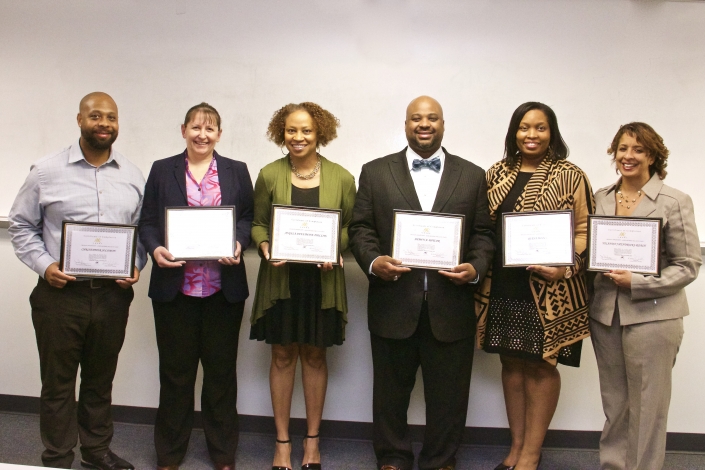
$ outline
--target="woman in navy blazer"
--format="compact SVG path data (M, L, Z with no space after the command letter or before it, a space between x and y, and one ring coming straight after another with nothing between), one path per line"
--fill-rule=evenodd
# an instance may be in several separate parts
M182 154L154 162L148 177L139 227L139 236L153 260L149 292L153 305L160 366L160 402L155 425L155 442L158 470L175 470L184 458L192 429L194 409L194 389L199 361L203 364L202 419L209 453L217 470L234 468L238 434L236 363L239 333L245 301L249 294L244 263L240 252L249 246L253 207L253 187L247 167L244 163L220 156L213 150L222 132L219 113L211 106L203 102L188 111L181 129L187 148ZM172 206L213 206L233 204L236 208L236 249L232 256L213 261L176 261L165 247L165 208Z

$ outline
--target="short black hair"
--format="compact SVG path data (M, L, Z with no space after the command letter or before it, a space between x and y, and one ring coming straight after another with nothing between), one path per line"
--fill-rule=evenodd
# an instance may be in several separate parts
M520 105L514 112L511 118L505 140L505 147L503 160L509 167L513 167L518 163L519 149L516 140L517 132L524 116L531 110L541 110L546 116L548 121L550 133L549 156L553 161L565 159L569 156L569 150L560 133L555 112L548 105L538 102L527 102Z

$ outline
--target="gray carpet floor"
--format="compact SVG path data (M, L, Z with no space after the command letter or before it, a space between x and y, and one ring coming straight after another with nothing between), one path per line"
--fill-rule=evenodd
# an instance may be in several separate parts
M40 455L43 449L39 435L39 420L37 415L6 413L0 413L0 462L15 464L41 466ZM322 460L325 470L344 470L375 469L375 460L371 442L365 441L322 438L321 443ZM155 468L156 460L152 442L153 426L116 423L112 450L135 465L139 470ZM270 468L275 436L261 434L241 433L236 465L239 470L266 470ZM599 462L597 450L544 449L541 470L597 469ZM458 455L458 470L476 469L481 470L492 470L506 454L506 448L490 446L462 446ZM208 470L212 468L206 449L204 436L202 430L193 430L188 455L180 468L184 470ZM664 470L705 470L705 453L668 453ZM292 436L293 446L293 463L296 469L302 458L301 437ZM81 468L78 457L74 462L73 468ZM414 448L417 455L421 447L417 443Z

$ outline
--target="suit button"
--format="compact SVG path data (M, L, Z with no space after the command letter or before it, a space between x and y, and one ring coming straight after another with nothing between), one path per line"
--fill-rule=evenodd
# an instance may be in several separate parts
M656 300L653 301L655 306L657 304L657 300Z

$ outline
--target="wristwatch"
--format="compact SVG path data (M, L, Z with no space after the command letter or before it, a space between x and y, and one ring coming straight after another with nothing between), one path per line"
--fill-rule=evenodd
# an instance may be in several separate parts
M565 279L568 279L572 277L573 273L572 267L568 266L566 266L566 268L564 276Z

